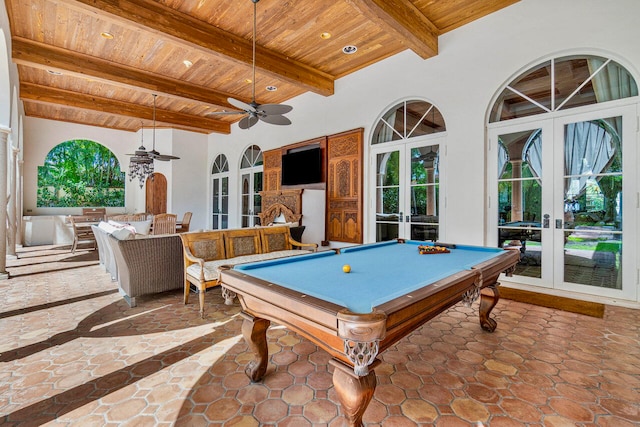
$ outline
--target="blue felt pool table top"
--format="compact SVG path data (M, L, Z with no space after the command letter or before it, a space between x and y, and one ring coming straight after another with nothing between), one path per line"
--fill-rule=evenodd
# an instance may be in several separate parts
M407 241L401 244L394 240L386 242L343 248L339 253L328 251L236 266L233 268L254 277L348 308L353 313L370 313L374 307L462 271L489 260L503 253L503 249L474 246L455 245L449 253L420 255L418 249L418 245L431 244L420 241ZM351 273L345 273L342 268L347 263L351 268Z

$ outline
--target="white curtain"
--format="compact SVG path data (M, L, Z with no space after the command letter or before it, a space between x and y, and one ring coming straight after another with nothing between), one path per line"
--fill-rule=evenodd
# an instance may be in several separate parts
M565 199L573 199L580 195L586 187L588 179L593 179L593 175L600 174L608 167L615 154L616 147L615 140L611 133L597 121L588 121L565 125Z

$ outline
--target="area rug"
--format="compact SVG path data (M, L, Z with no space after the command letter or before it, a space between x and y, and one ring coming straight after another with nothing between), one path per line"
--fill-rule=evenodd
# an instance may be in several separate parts
M590 316L600 318L604 317L605 304L577 300L569 298L550 295L503 287L499 288L501 298L547 307Z

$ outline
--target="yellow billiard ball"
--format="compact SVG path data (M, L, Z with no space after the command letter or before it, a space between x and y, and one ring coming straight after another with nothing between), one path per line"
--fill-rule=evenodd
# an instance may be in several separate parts
M350 273L351 269L350 265L346 264L344 265L343 265L342 269L344 273Z

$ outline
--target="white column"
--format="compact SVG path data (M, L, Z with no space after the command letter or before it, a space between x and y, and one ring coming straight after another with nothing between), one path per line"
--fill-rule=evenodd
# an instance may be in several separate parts
M7 209L8 220L7 222L8 226L7 233L7 254L15 257L16 253L16 237L17 229L16 210L18 194L16 192L17 185L16 184L17 156L18 157L19 150L11 145L11 161L9 169L9 197Z
M435 167L425 167L426 177L426 181L427 185L426 190L426 196L427 204L426 215L433 216L436 214L435 186L433 184L435 181Z
M24 160L18 160L16 167L16 177L15 175L16 183L16 210L17 226L16 241L18 246L22 246L23 242L23 236L22 232L23 222L23 170Z
M7 184L8 146L8 136L11 131L7 128L0 126L0 279L8 279L9 275L6 269L7 241Z
M522 160L511 160L512 168L512 196L511 221L523 221L522 196L522 182L520 179L522 176Z

